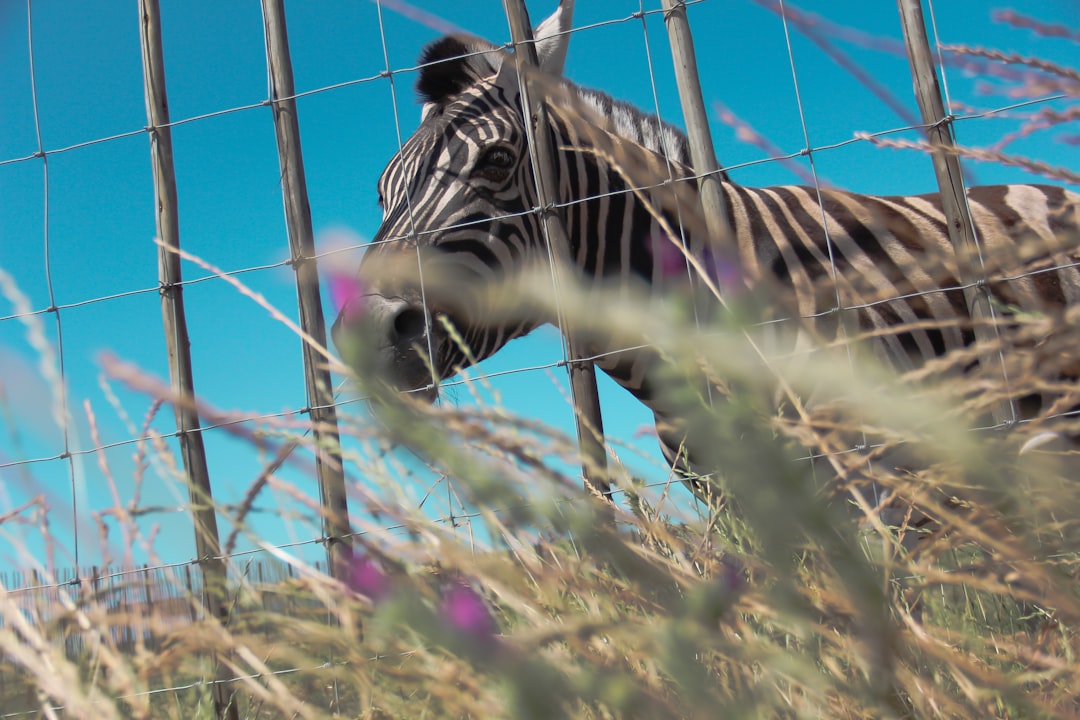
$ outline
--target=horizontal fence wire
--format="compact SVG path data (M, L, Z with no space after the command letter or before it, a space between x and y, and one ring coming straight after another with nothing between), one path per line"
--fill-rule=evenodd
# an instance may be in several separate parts
M198 568L208 558L194 558L184 561L133 568L86 572L75 569L69 579L51 578L39 571L32 572L29 584L0 575L5 595L33 599L44 593L81 587L87 583L135 582L153 573L181 570L191 571L190 594L201 590ZM728 173L757 166L827 153L885 136L926 130L930 125L912 124L841 140L810 145L781 154L725 166L721 170ZM58 325L63 311L161 291L161 284L0 316L0 323L22 321L38 316L53 315ZM444 389L511 375L540 373L565 367L569 363L595 361L617 353L643 349L643 344L573 360L562 359L495 372L478 372L465 379L439 383ZM153 438L175 438L179 434L164 432L131 437L78 450L66 446L62 454L1 462L0 469L60 461L145 442ZM40 148L30 155L0 159L0 167L33 162L47 163L50 157L148 134L151 130L145 127L51 149ZM284 99L301 99L366 84L393 80L394 76L417 72L423 64L386 69L373 74L296 93ZM950 116L948 122L962 124L1048 104L1068 97L1059 93L1013 103L989 109ZM242 414L202 425L196 432L203 433L237 425L295 418L310 413L310 406L272 413ZM222 554L211 559L229 562L230 578L241 570L230 562L328 541L324 536ZM269 109L272 101L266 99L171 121L167 126L176 127L236 113ZM662 8L631 13L624 17L577 27L568 32L577 33L597 28L641 21L644 17L663 14ZM290 259L275 263L253 265L222 271L228 276L270 271L292 265ZM317 260L373 246L375 242L361 242L315 254ZM470 511L431 520L444 525L481 518L482 512ZM197 689L214 681L201 682L149 690L137 695L148 695ZM366 401L365 396L347 397L341 391L332 407L341 408ZM211 274L185 280L177 285L194 285L220 279L218 275ZM647 191L669 185L670 180L629 189L623 192ZM897 298L887 298L858 305L844 306L843 310L868 308ZM1058 266L1012 275L1009 280L1062 269ZM517 513L522 505L487 509L496 515ZM312 668L296 668L274 671L278 675L331 667L330 663ZM407 534L409 526L402 524L383 527L383 532ZM672 483L671 479L644 483L647 489L666 488ZM162 508L159 512L191 512L188 504ZM556 205L563 209L597 198L582 198ZM15 718L38 713L34 711L0 714L0 718ZM705 175L680 178L677 182L695 182ZM245 512L277 512L255 506ZM876 445L861 445L846 452L858 452ZM964 290L974 286L961 284L946 289ZM365 537L367 531L354 531L350 537ZM691 0L682 4L692 6L709 0ZM779 318L768 323L789 322L795 318ZM522 214L543 212L541 208L531 208ZM826 456L809 453L805 461ZM397 242L403 238L386 238L383 243ZM277 438L282 447L290 438ZM626 492L613 486L613 495ZM236 506L224 506L221 510L230 512Z
M862 143L870 144L873 139L904 133L928 130L936 125L911 124L872 132L861 132L859 136L829 143L813 145L782 154L726 165L716 172L730 172L805 157ZM90 298L81 301L0 316L0 322L129 297L133 295L160 292L160 285ZM993 117L1015 110L1049 103L1068 98L1065 94L1057 93L977 112L949 116L944 122L956 123ZM634 185L630 188L601 195L593 195L553 204L556 208L563 209L612 195L646 191L668 186L672 181L666 179L655 183ZM378 241L357 243L319 252L311 257L317 260L352 251L366 249L376 245L399 242L408 236L392 236ZM147 134L148 129L90 141L59 150L46 151L40 155L1 161L0 165L33 159L137 134ZM279 262L249 266L222 271L221 275L230 276L289 267L294 263L290 258ZM248 105L170 123L170 127L231 112L271 106L269 101L254 105ZM212 274L180 281L177 286L194 285L221 278ZM471 221L417 233L418 237L445 230L467 227L480 221ZM696 174L678 178L675 182L691 183L713 173ZM507 218L543 212L543 208L531 208L520 213L501 216ZM339 84L306 93L311 94L327 92L343 85Z
M827 144L815 145L785 154L725 166L724 170L731 171L832 150L892 134L928 129L930 125L915 124L864 134L858 137ZM0 322L25 318L146 293L160 292L159 285L4 316L0 316ZM149 129L141 129L87 141L18 158L0 160L0 166L18 162L29 161L102 143L147 133ZM953 122L985 118L1015 110L1066 98L1061 93L978 112L951 116L947 120ZM415 65L297 93L291 98L299 98L387 78L391 75L415 71L424 65ZM170 127L246 110L270 107L268 100L204 114L171 122ZM309 408L299 408L291 411L251 415L208 426L202 430L215 429L233 424L285 417L306 412ZM510 374L556 368L565 365L565 360L550 363L474 376L473 381ZM275 263L250 266L223 271L222 275L231 276L286 267L292 264L291 259ZM622 18L574 28L574 33L597 27L627 22L645 15L660 14L661 10L632 14ZM313 257L320 259L344 252L371 247L375 243L364 242L319 253ZM94 447L72 453L87 454L139 441L146 437L138 437ZM219 275L207 275L182 281L179 285L192 285L218 279ZM1013 279L1073 266L1063 265L1011 276L1002 279ZM5 463L2 467L62 458L66 455ZM604 196L592 196L555 205L564 208ZM622 192L659 188L671 181L639 186ZM591 356L589 360L619 352L638 349L643 345ZM973 284L960 284L941 288L945 290L970 288ZM862 308L894 299L888 299L849 307ZM692 175L678 180L687 183L705 176ZM386 243L400 241L402 237L391 237L379 242ZM683 4L694 5L707 0L693 0ZM543 209L533 208L525 213L538 213ZM792 318L780 318L769 323L782 322ZM364 398L355 398L344 402L358 402Z
M126 701L169 693L176 694L203 688L212 689L219 684L229 685L244 680L255 680L292 675L298 673L311 673L338 668L356 667L355 663L344 661L328 661L320 664L303 667L294 667L276 670L270 672L239 675L218 680L201 680L175 686L156 688L140 692L115 696L115 700ZM67 709L65 705L48 705L43 708L0 714L0 720L32 716L39 716L43 709L50 711L63 711ZM410 657L425 647L396 654L382 654L372 656L368 662L375 663L392 659ZM106 701L98 701L99 705Z
M150 571L196 568L207 560L218 560L229 561L312 545L324 544L331 539L326 537L314 537L308 539L282 543L263 543L258 547L225 553L209 558L191 558L187 560L166 563L146 564L141 567L115 569L95 574L92 568L89 574L82 574L74 568L64 568L58 573L63 579L48 579L49 573L41 568L22 571L11 571L9 576L22 578L22 581L8 584L5 573L0 572L0 585L4 594L11 596L75 587L92 580L109 581L143 574ZM577 500L572 498L557 498L540 504L529 502L521 502L510 505L485 507L484 512L469 511L444 517L430 518L431 522L441 525L480 518L486 513L498 516L513 517L522 510L539 507L547 508L553 505L558 508L571 507ZM406 536L413 530L411 525L402 523L387 525L380 528L380 533ZM642 483L640 489L656 490L670 487L677 482L670 478ZM354 530L346 538L362 538L370 535L370 531ZM628 491L624 488L612 487L612 494L618 496L626 495ZM254 512L274 513L279 511L275 508L255 508ZM230 577L236 574L236 567L230 564ZM188 511L188 507L178 506L175 511ZM32 579L31 585L24 582L28 574Z
M561 368L573 362L592 362L621 353L648 348L647 343L594 354L571 360L562 359L518 368L470 374L468 379L441 381L440 388L458 387L491 379L525 373L530 373ZM147 441L152 438L176 438L180 433L173 431L137 436L76 450L69 450L56 455L0 462L0 469L60 460L79 455L90 455L103 451ZM756 327L820 318L840 311L865 309L885 305L896 300L910 299L925 294L925 292L913 292L803 315L774 318L750 325ZM304 407L269 413L248 414L218 422L205 424L194 432L202 433L245 423L252 423L307 414L312 407ZM994 277L995 281L1009 281L1031 278L1065 269L1080 267L1080 261ZM982 281L943 285L933 292L962 291L980 286ZM0 318L0 322L54 312L54 309L43 309ZM333 407L341 407L368 401L368 396L357 396L333 402ZM238 269L224 274L234 275L287 264L280 263L275 265ZM70 307L86 305L128 295L121 294L65 306ZM215 275L183 282L187 284L214 280ZM402 391L407 394L422 393L431 387ZM156 292L157 288L130 293ZM369 242L355 247L368 247ZM710 336L706 330L703 335Z

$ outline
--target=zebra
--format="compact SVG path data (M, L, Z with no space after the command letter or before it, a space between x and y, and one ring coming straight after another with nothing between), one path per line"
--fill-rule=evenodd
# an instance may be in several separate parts
M438 381L499 351L506 343L553 319L531 316L511 322L490 319L490 297L475 290L506 279L546 254L515 65L509 53L473 36L450 35L431 43L421 52L417 89L423 104L421 124L393 156L377 183L383 220L358 268L359 293L341 307L331 335L345 362L357 365L356 338L363 336L370 367L395 388L434 400ZM722 186L739 269L747 283L770 281L791 290L800 317L825 317L833 299L820 290L835 262L862 281L850 284L861 330L874 332L905 324L903 332L883 333L878 347L901 370L971 343L974 335L958 321L969 317L964 297L953 281L921 269L923 259L936 258L947 266L952 252L938 196L880 197L795 186L744 188L723 177ZM659 214L642 193L632 192L623 166L639 166L659 177L693 178L686 136L680 129L600 91L580 87L563 78L573 1L562 0L555 12L535 29L537 55L549 95L545 105L556 149L557 184L573 261L585 282L637 283L656 288L664 285L665 263L658 255L657 238L669 234L673 212L666 204ZM1014 248L1029 235L1054 247L1078 242L1080 195L1053 185L1007 185L970 188L968 200L981 241L991 250ZM653 381L658 357L647 349L620 352L594 345L598 367L653 411L663 455L678 471L694 472L694 448L687 445L687 428L672 412ZM992 284L993 293L1009 306L1032 309L1080 306L1080 271L1060 257L1042 273ZM392 270L397 266L416 266L419 255L422 274L431 279L439 267L456 279L449 287L427 286ZM712 252L701 231L685 239L691 255L701 260ZM697 196L693 181L677 183L684 208ZM598 146L621 154L618 168L605 151L587 151Z

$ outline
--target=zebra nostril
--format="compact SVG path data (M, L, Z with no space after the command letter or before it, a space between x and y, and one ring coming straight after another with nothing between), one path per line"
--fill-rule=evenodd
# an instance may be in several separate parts
M412 342L420 340L425 336L426 326L425 312L421 309L413 307L405 307L395 317L393 323L393 330L398 341Z

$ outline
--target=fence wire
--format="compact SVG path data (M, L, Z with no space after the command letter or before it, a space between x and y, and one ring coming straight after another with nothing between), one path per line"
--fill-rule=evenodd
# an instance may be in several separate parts
M61 381L64 377L63 311L161 291L161 284L60 304L56 304L52 284L51 262L46 263L49 305L0 316L0 322L24 320L35 315L53 315L58 341L56 347ZM44 189L45 221L43 229L47 261L49 257L49 201L48 162L50 157L148 133L146 127L47 150L42 139L36 96L34 106L38 150L31 155L0 159L0 167L18 163L41 162L45 179ZM914 124L886 129L839 141L814 145L803 119L805 146L785 154L726 165L723 170L730 172L785 160L810 158L812 167L814 155L870 141L875 138L925 129L926 125ZM71 449L67 436L69 428L64 422L64 449L55 455L9 460L0 463L0 469L64 460L68 461L72 490L72 513L76 513L74 498L75 472L73 458L140 442L146 436L137 436L76 450ZM394 76L416 72L422 65L391 67L385 29L380 34L388 67L377 73L296 93L289 98L296 99L324 94L364 84L389 81L392 89ZM663 13L662 9L647 10L643 8L622 17L575 27L570 32L577 34L604 27L640 23L646 50L651 46L645 19ZM1051 94L1044 97L1005 105L978 112L954 115L953 122L961 123L1051 103L1067 97L1061 94ZM306 414L310 407L299 407L275 413L257 413L207 425L198 431L206 432L241 423L254 423ZM269 108L272 103L267 99L171 121L167 126L176 127L236 113ZM532 373L564 367L568 361L564 359L496 372L474 374L471 380L480 381L524 373ZM290 259L275 263L264 263L225 270L223 274L230 276L270 271L291 265ZM320 260L373 246L369 241L318 252L315 257ZM660 109L654 61L651 52L648 57L650 73L649 84L656 107ZM219 280L217 274L185 279L180 285L187 286ZM797 58L788 40L788 57L798 93ZM33 36L30 9L32 3L28 1L28 31L33 69ZM671 177L652 184L638 186L628 192L662 187ZM65 387L66 383L60 382L64 416L69 417ZM354 397L336 401L335 406L359 403L364 398ZM558 204L561 209L595 199L591 197ZM440 383L447 388L465 384L463 380ZM686 6L698 5L708 0L694 0ZM395 242L403 238L391 237L381 242ZM702 176L690 176L683 181L696 181ZM798 98L800 116L806 112ZM942 55L942 67L948 64ZM399 139L402 132L398 119Z
M77 449L70 443L71 416L64 337L65 313L78 308L111 303L127 298L152 295L161 291L160 283L57 304L53 284L53 262L50 232L50 187L49 164L51 158L147 134L148 128L133 129L48 150L43 139L35 78L32 10L33 2L27 1L28 38L36 150L28 155L0 159L0 167L40 163L43 176L43 244L48 305L18 309L0 317L0 323L29 323L51 315L55 337L57 382L53 384L55 408L62 432L62 450L56 454L0 461L0 470L63 462L70 481L70 501L75 575L65 581L39 573L35 582L6 588L5 594L18 597L77 587L89 578L80 571L84 555L80 550L78 493L76 489L76 458L147 442L148 434L135 434L119 440ZM815 157L887 136L924 130L927 126L915 123L876 131L856 137L814 144L806 120L800 86L799 60L791 42L787 13L783 13L783 28L804 138L800 146L781 154L724 165L723 171L730 173L759 166L806 158L819 193L823 184L818 175ZM398 151L407 136L398 110L401 99L394 80L418 71L423 65L391 67L391 43L382 24L383 10L379 3L380 35L386 67L369 75L294 93L289 99L311 98L385 81L392 97ZM649 71L648 84L657 113L662 115L661 92L657 82L658 68L646 19L664 13L662 9L645 10L643 2L637 10L621 17L572 28L574 36L605 27L640 25ZM639 348L624 348L572 361L564 354L558 359L500 371L470 373L469 378L438 383L444 389L515 375L539 376L538 382L547 382L547 374L571 363L597 360L607 355ZM255 426L309 415L312 407L299 407L270 413L232 413L216 418L205 418L199 434L220 431L239 425ZM1005 104L990 109L949 115L957 126L1016 111L1048 106L1067 97L1062 94L1048 94L1044 97ZM95 582L119 580L147 573L197 568L206 558L195 558L92 575ZM238 113L266 112L272 104L269 98L171 121L168 126L174 128ZM326 543L326 537L314 537L222 554L218 559L231 562L248 557ZM452 527L470 523L481 516L458 497L447 482L447 507L461 510L434 520ZM229 268L223 274L230 276L269 272L292 265L291 260ZM359 242L318 252L314 257L322 261L371 247L374 243ZM353 408L366 399L340 388L333 408ZM191 286L220 281L219 275L210 274L184 280L178 285ZM672 173L665 178L623 192L645 191L659 188L675 179ZM149 690L146 695L187 690L194 684ZM161 513L191 512L189 504L158 508ZM948 77L949 56L939 55L943 76ZM555 205L565 208L597 198L582 198ZM385 528L388 533L408 532L406 525L392 525ZM667 488L671 478L663 481L645 483L648 488ZM274 513L279 510L255 505L248 512ZM1021 277L1061 269L1057 266L1014 276ZM858 309L872 305L843 306L837 292L837 308ZM512 513L516 508L494 508L495 514ZM692 6L717 0L693 0L683 4ZM16 718L29 713L5 713L0 718ZM178 433L160 432L155 437L172 438ZM865 450L866 439L850 452ZM941 45L936 24L934 31L939 53ZM709 88L712 94L723 96L723 89ZM702 176L691 176L680 181L695 182ZM956 285L953 289L964 290L971 285ZM388 243L404 239L397 237L381 241ZM276 671L280 675L302 669ZM234 508L227 505L221 509L227 513ZM806 459L821 457L810 453ZM818 28L828 34L829 27ZM356 192L371 192L366 187ZM893 298L873 302L885 303Z

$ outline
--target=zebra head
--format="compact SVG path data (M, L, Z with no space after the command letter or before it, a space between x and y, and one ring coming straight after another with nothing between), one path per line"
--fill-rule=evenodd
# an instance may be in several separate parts
M462 343L477 360L487 358L512 339L526 333L541 322L508 323L487 317L484 309L493 307L492 288L504 286L506 279L532 261L544 247L527 143L516 66L505 52L480 39L450 35L428 45L421 54L417 89L424 104L421 124L391 160L377 183L383 221L359 265L356 295L342 307L331 332L342 358L356 369L360 364L399 390L416 390L427 399L434 399L433 372L440 381L466 362ZM573 0L563 0L554 14L534 30L541 70L560 76L566 56ZM461 335L453 339L450 328Z

